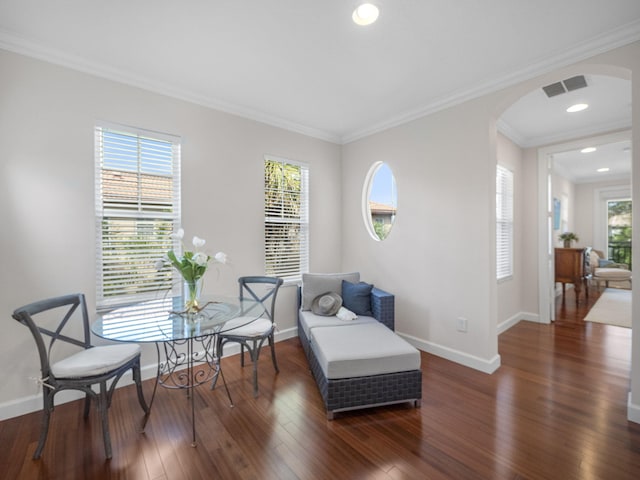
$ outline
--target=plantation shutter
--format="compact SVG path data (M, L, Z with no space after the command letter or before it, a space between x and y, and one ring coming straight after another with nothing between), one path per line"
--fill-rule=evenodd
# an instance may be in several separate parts
M158 272L155 265L173 246L173 239L169 236L180 223L180 142L176 137L124 127L111 128L98 125L95 130L96 186L97 279L97 308L105 308L140 300L156 298L163 292L172 287L174 274L168 265Z
M498 164L496 179L496 237L497 279L499 280L513 275L513 172L499 165Z
M281 277L286 280L297 281L301 279L302 273L308 272L308 181L309 171L306 165L272 157L265 157L265 270L267 275Z

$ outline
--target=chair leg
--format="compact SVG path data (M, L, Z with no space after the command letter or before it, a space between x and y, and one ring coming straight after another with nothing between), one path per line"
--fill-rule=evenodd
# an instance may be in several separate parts
M103 434L105 453L107 459L112 459L112 452L109 428L108 415L108 408L109 402L106 382L100 382L100 393L98 399L98 404L100 412Z
M253 377L254 397L258 397L258 362L261 349L266 338L262 338L258 340L253 340L251 348L247 347L251 356L253 364ZM272 356L272 360L276 357ZM273 356L273 349L272 354Z
M253 370L252 374L253 378L253 390L254 398L258 397L258 360L259 356L260 348L254 340L253 345L253 349L250 349L250 352L253 365Z
M136 385L139 403L145 413L145 415L149 415L150 411L150 407L147 404L145 400L142 388L142 383L140 366L139 359L138 362L133 366L132 371L133 378Z
M245 364L244 359L244 346L241 342L240 346L241 352L240 357L241 363L241 367L244 367Z
M53 409L53 394L49 392L47 387L43 386L44 391L43 392L43 414L41 426L41 431L37 447L32 458L35 460L40 459L47 438L50 420L51 413Z
M279 373L279 368L277 362L275 350L275 343L273 334L269 336L269 343L271 351L272 362L276 373Z
M84 408L84 412L83 415L85 419L87 419L89 415L90 411L91 399L91 395L87 393L85 396Z

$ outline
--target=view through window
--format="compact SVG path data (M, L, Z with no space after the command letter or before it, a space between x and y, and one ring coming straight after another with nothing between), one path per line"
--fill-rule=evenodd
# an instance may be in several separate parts
M306 165L288 160L267 156L264 165L265 263L265 271L267 275L280 277L286 280L297 281L301 279L303 273L308 272L308 180L309 170Z
M99 126L95 128L97 272L97 308L105 308L141 300L156 298L159 292L168 290L175 284L172 269L168 266L158 273L154 263L173 247L173 240L170 236L175 226L180 224L180 177L179 173L180 143L176 137L125 127L109 127Z
M380 241L387 238L395 221L397 210L397 190L395 178L391 169L385 162L377 162L371 167L365 183L365 190L363 212L365 220L365 224L372 238Z
M632 268L632 202L629 198L621 200L611 200L607 202L608 232L608 255L609 259L617 263L627 264L631 270Z

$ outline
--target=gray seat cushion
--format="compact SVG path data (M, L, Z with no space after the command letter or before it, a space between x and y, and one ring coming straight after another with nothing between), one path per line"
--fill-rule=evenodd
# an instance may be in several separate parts
M310 343L325 377L329 379L350 378L416 370L420 368L420 354L417 349L383 325L375 321L370 323L346 324L313 328Z
M632 277L632 271L620 268L598 268L595 272L594 277L606 280L626 280Z
M353 320L343 320L335 316L323 316L315 314L311 311L299 311L300 324L304 331L306 337L311 340L313 336L313 330L317 327L338 326L342 326L366 323L378 323L375 318L367 316L358 316Z

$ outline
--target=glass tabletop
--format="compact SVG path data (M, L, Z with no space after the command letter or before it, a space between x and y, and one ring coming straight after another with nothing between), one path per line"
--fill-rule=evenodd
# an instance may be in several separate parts
M97 336L110 340L128 342L166 342L206 336L251 323L264 313L260 303L253 300L218 296L204 297L201 302L204 306L200 312L195 315L195 321L191 321L184 312L184 298L178 296L142 302L120 307L98 314L96 321L90 327ZM234 321L227 325L230 320Z

